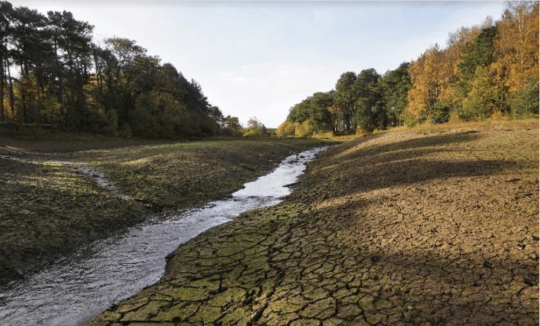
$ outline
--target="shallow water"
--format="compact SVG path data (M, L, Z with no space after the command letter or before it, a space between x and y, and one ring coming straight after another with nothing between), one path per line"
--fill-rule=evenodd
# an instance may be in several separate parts
M146 286L156 282L163 274L165 266L165 256L187 241L212 227L230 221L230 217L252 209L274 205L281 202L280 198L289 194L291 190L285 186L295 182L305 169L304 163L314 159L315 155L328 147L322 147L288 157L271 173L253 182L245 184L244 188L233 194L231 199L211 202L206 207L185 212L164 220L155 220L131 229L123 235L96 242L67 258L57 261L44 270L6 288L0 288L0 325L81 325L114 303L131 296Z

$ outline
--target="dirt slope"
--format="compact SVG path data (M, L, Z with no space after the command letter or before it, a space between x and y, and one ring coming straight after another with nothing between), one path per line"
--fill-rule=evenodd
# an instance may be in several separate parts
M380 134L350 142L330 149L311 165L295 193L278 206L246 213L233 222L210 230L179 248L168 264L166 275L161 281L98 316L89 325L360 325L376 324L389 325L538 325L538 122L490 130L466 130L410 131Z

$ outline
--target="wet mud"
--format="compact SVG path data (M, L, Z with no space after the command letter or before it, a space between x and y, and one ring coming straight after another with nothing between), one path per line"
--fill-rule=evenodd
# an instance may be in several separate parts
M320 142L305 140L228 140L173 143L157 143L145 144L122 142L85 143L75 142L36 142L12 140L0 137L0 286L22 279L34 272L92 242L124 232L128 228L151 218L168 216L181 210L203 205L209 201L225 198L248 182L272 170L284 157L320 145Z
M294 183L305 168L304 163L314 159L315 155L328 147L322 147L302 152L287 158L272 172L246 184L243 188L232 194L232 198L210 202L202 208L193 209L162 219L156 218L131 228L123 234L94 243L16 284L0 292L0 320L3 325L47 325L52 326L81 325L109 306L136 293L145 287L154 283L163 275L167 255L179 246L204 231L217 225L228 222L243 212L276 204L292 191L285 185ZM98 173L97 180L104 187L109 185Z

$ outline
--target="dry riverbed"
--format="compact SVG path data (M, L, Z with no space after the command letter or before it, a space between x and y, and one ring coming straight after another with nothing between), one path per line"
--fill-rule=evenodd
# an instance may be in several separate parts
M196 207L208 201L226 197L247 182L269 171L286 156L320 145L320 142L305 140L229 140L171 143L111 141L97 142L41 141L37 142L0 138L0 285L19 278L53 260L95 240L109 236L156 214L163 216L184 208Z
M352 141L330 149L309 165L295 192L279 205L246 213L234 221L214 228L183 245L170 256L165 275L161 281L96 317L90 325L358 325L538 325L538 122L516 123L499 122L486 124L465 124L459 127L445 126L379 134Z

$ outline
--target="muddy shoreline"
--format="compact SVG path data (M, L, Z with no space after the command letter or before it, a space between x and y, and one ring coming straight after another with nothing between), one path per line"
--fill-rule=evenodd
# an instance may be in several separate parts
M435 324L456 325L507 324L538 325L538 122L527 125L495 130L484 130L471 123L466 130L409 131L380 134L352 141L330 149L309 165L307 172L299 181L297 190L278 206L243 213L233 222L215 227L183 245L170 256L165 275L159 282L104 312L88 325L176 325L180 324L261 325L380 325Z
M78 144L48 143L45 149L53 148L58 151L44 152L37 143L20 142L13 140L6 146L0 146L0 236L0 286L21 278L93 241L109 237L145 220L149 217L164 216L187 208L198 207L209 201L224 198L247 182L269 171L283 158L293 153L317 146L320 142L305 140L294 141L260 140L204 141L200 142L152 144L108 149L106 142L102 148L88 151L76 151ZM70 153L63 152L61 148L70 148Z

